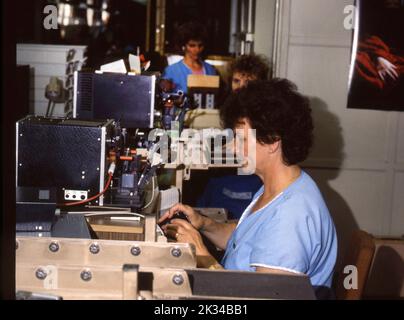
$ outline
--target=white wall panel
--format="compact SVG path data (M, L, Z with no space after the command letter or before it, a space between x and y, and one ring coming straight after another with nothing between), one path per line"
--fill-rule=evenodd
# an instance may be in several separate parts
M371 171L341 170L341 171L322 169L307 169L308 172L319 185L336 220L341 222L341 225L345 224L350 225L354 224L363 229L376 234L383 234L382 222L386 213L383 209L383 196L385 187L387 182L385 172Z
M269 58L273 57L272 56L273 44L273 39L275 23L275 0L256 0L255 28L254 39L254 52L258 54L262 54Z
M343 23L345 18L344 7L353 3L353 0L292 0L290 14L291 21L290 32L291 38L296 37L308 37L322 39L326 43L331 39L338 40L344 44L350 44L345 37L346 31Z
M404 114L402 113L401 113L397 116L399 116L399 126L397 136L397 144L396 149L397 147L397 153L396 162L402 166L403 168L404 166Z
M46 101L36 101L35 104L35 114L39 116L45 116L47 110L48 104L48 102ZM65 105L63 104L57 103L54 108L53 111L53 116L58 117L64 117L66 113L65 110Z
M398 236L404 236L404 172L400 172L395 175L394 191L393 204L393 210L391 230L391 235Z
M28 44L17 44L17 61L29 62L34 64L39 63L59 64L63 64L66 62L67 54L70 49L76 49L76 54L74 58L75 61L83 59L83 52L85 47L81 46L74 46L52 45Z
M66 70L66 64L64 63L52 64L42 63L38 63L32 64L34 63L27 61L19 61L19 64L28 64L32 66L33 65L34 67L34 74L35 76L48 77L48 79L53 76L59 76L63 81Z

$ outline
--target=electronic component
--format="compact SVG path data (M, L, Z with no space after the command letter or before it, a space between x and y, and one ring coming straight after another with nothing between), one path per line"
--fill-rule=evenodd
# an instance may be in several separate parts
M108 161L107 156L113 140L112 134L114 126L114 121L85 121L70 119L49 119L41 117L29 116L17 122L16 127L16 146L17 150L16 167L17 176L16 187L51 188L56 188L58 204L75 201L79 201L96 196L104 190L107 180ZM104 197L95 198L92 204L102 205Z
M79 119L87 120L102 119L114 119L120 122L121 126L125 128L153 128L154 122L155 92L156 76L137 76L114 73L103 73L75 72L74 104L73 117Z

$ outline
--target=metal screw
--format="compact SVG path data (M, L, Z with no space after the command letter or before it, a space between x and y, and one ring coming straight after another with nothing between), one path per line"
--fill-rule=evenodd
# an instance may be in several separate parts
M172 280L174 284L179 286L183 284L184 283L184 279L182 275L181 274L177 274L173 276Z
M47 277L47 273L44 269L40 268L36 270L36 274L35 272L37 278L41 280L43 280Z
M83 270L80 275L81 279L84 281L90 281L92 279L92 275L91 271L87 269L88 270Z
M55 253L60 250L58 249L60 248L58 243L56 242L52 242L49 246L49 250L54 253Z
M96 243L94 243L90 245L89 249L92 254L98 254L100 252L100 248L98 244Z
M137 246L133 246L131 249L131 254L134 256L139 256L141 253L141 248Z
M179 258L182 254L181 249L177 247L176 247L172 249L171 252L172 256L176 257L174 258Z

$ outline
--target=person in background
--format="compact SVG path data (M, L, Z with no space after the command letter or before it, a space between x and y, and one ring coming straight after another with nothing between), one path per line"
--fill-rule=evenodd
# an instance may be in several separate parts
M260 55L251 54L249 55L243 55L237 58L230 66L231 81L232 87L232 91L235 91L248 85L248 82L258 80L269 80L269 75L270 69L269 62L264 56Z
M175 89L176 91L180 90L187 94L187 82L188 76L192 74L207 75L216 75L217 73L213 66L203 61L202 56L207 38L207 32L204 26L197 22L188 22L179 27L178 33L178 37L181 48L184 55L184 58L178 62L171 65L165 68L162 78L172 81L175 85Z
M228 212L229 219L236 220L240 218L242 213L251 201L254 195L262 185L262 183L258 176L254 175L228 175L220 177L211 178L208 182L203 194L197 200L196 206L203 208L225 208ZM269 62L264 56L252 54L248 55L243 55L234 60L230 67L230 71L232 87L233 92L247 86L249 82L259 80L268 80L270 71Z
M199 268L222 269L292 275L307 275L316 291L330 291L337 252L337 238L334 224L322 195L316 184L308 174L298 166L306 159L313 143L313 122L308 98L300 94L294 84L285 79L274 79L269 81L256 81L232 94L220 111L221 120L225 128L240 129L244 134L237 138L256 143L255 158L255 172L264 183L244 212L238 223L219 223L208 217L200 215L191 207L181 204L175 205L160 218L159 222L170 221L163 228L167 236L183 243L190 243L195 245ZM210 253L202 241L201 233L209 239L215 246L226 250L220 265ZM179 211L187 216L187 220L174 218ZM236 151L248 157L246 148ZM256 129L256 135L252 135L250 129Z

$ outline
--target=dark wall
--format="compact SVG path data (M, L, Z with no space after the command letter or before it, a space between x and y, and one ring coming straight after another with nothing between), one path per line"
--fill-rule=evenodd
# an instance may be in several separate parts
M228 55L231 12L231 0L167 0L166 7L166 41L167 51L176 51L179 49L175 47L175 32L177 27L182 24L189 21L198 21L204 24L208 30L209 38L206 48L207 54Z
M0 222L0 238L1 242L0 249L0 299L14 299L15 295L15 126L13 120L17 115L18 106L15 100L17 93L15 76L16 72L15 55L15 26L18 21L16 5L14 1L2 1L2 17L1 21L2 28L1 32L2 46L1 61L2 59L2 79L1 83L2 101L1 105L2 123L1 127L2 131L1 147L2 151L1 201Z
M51 44L64 44L87 45L91 42L97 33L86 26L69 26L66 30L66 35L63 39L61 36L61 27L57 30L45 30L43 26L43 20L46 16L43 12L44 7L51 1L45 0L19 0L18 23L15 24L17 42ZM108 29L113 31L114 42L118 43L124 47L130 46L134 48L140 46L144 51L146 32L146 6L135 2L131 0L111 0L108 10L110 13L111 17ZM73 3L87 2L78 0Z
M42 20L45 16L43 13L43 9L47 4L47 0L24 0L18 2L18 14L16 22L14 25L15 29L15 34L17 42L38 43L44 42L46 37L58 37L59 35L57 31L51 31L43 32L45 31L42 26ZM50 32L53 35L49 35Z
M18 20L15 24L16 38L17 42L26 43L54 44L75 45L83 45L88 46L88 56L87 67L97 69L100 65L127 57L129 53L136 53L138 46L143 53L145 50L147 11L147 6L138 3L131 0L110 0L108 10L110 14L110 19L108 24L102 27L95 28L91 28L86 25L70 26L65 27L59 25L57 30L46 30L43 26L43 21L46 16L43 12L44 7L52 1L46 0L19 0ZM77 5L80 3L86 3L86 0L76 0L69 3ZM76 10L77 14L81 15L86 14L85 10ZM63 30L64 36L61 36Z

